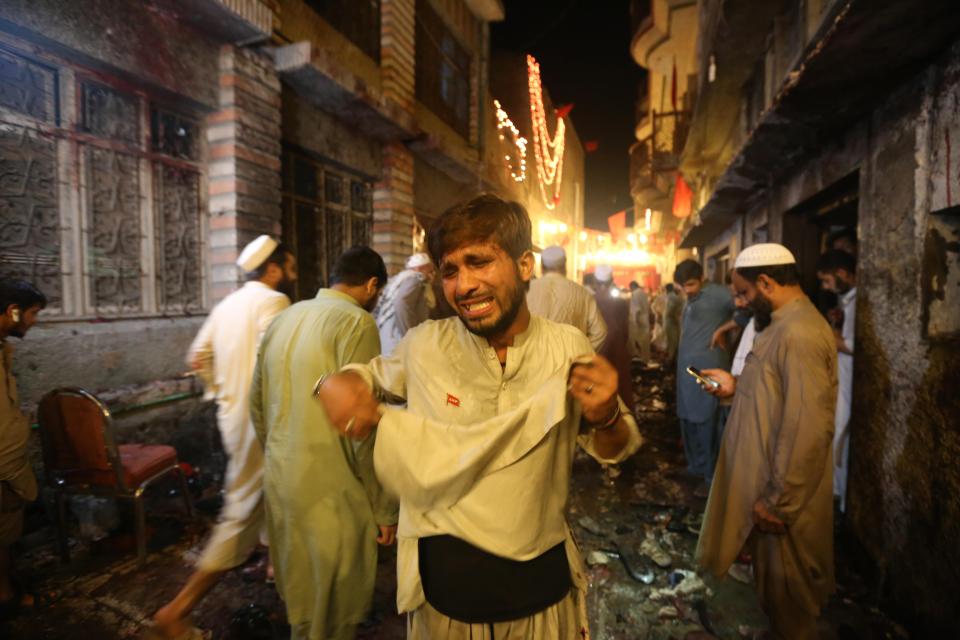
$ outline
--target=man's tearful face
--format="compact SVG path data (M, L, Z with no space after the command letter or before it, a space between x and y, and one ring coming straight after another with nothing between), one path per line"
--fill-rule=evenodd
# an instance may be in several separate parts
M464 246L445 255L440 266L440 270L445 298L456 311L464 325L472 332L483 337L490 337L506 331L516 319L524 301L525 289L517 264L502 248L492 243L478 243Z

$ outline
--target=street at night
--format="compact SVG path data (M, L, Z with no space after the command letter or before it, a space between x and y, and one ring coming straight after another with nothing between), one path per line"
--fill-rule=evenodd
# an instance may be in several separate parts
M960 622L960 156L960 11L953 0L6 0L0 8L0 638L34 640L899 640L956 637Z

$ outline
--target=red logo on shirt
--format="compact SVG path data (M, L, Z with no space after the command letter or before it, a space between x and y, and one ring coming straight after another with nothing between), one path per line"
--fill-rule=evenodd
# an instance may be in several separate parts
M453 395L448 393L447 395L446 404L458 407L460 406L460 399Z

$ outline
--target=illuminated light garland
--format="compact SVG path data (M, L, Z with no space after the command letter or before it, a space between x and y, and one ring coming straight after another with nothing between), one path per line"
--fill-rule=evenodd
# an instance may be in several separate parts
M537 163L537 171L539 187L547 209L552 210L559 203L562 174L565 136L565 125L563 119L558 117L555 135L550 138L543 102L543 94L539 63L529 54L527 58L528 70L528 82L534 150ZM553 185L553 194L549 196L547 187Z
M494 100L498 122L497 126L500 140L506 140L506 135L504 130L509 131L512 136L512 143L517 149L519 164L519 171L514 169L513 158L509 155L504 156L510 173L515 182L520 182L524 181L526 174L526 155L527 139L519 135L519 131L504 110L498 100Z

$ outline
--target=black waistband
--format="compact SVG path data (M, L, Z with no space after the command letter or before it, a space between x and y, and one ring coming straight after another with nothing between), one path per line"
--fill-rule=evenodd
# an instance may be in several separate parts
M566 597L571 587L570 571L563 542L530 561L518 561L494 555L453 536L439 535L419 539L419 570L426 600L439 612L451 618L468 623L492 623L524 618L546 609Z

